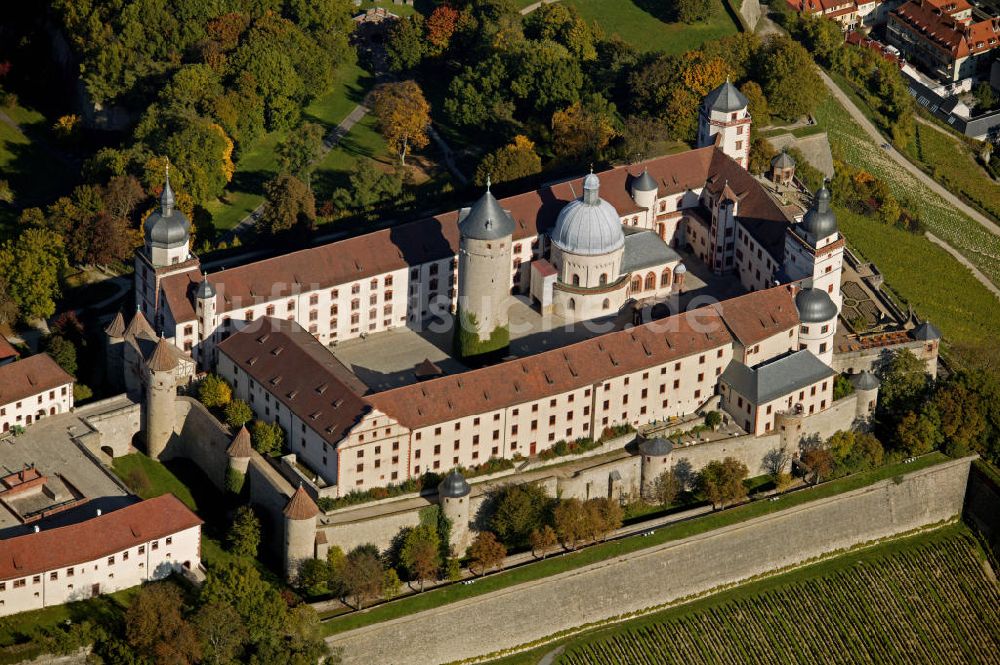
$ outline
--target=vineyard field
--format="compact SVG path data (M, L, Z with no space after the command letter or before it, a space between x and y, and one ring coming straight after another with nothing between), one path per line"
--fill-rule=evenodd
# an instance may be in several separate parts
M645 664L702 662L731 664L754 663L933 663L1000 663L1000 586L990 572L975 538L965 529L945 528L946 537L933 538L871 559L863 558L822 575L768 588L761 593L738 596L685 613L682 608L635 620L571 641L556 661L560 665Z

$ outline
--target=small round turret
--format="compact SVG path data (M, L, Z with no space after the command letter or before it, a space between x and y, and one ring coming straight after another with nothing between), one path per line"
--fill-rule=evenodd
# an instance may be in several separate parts
M440 508L443 514L451 523L451 544L455 552L461 555L469 544L470 505L469 498L472 489L462 474L456 469L449 473L443 481L438 485L438 497Z
M654 490L658 478L672 466L672 458L673 444L665 438L657 437L657 438L644 440L639 445L639 451L642 456L641 463L641 491L644 496L650 496Z

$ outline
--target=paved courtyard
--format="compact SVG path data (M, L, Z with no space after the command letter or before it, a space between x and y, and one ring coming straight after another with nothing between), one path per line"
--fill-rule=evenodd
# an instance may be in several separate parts
M426 360L432 361L444 374L460 373L470 369L451 355L455 321L450 315L445 319L427 320L419 331L408 328L401 328L340 342L329 348L335 357L358 376L374 393L417 382L416 367ZM632 322L632 312L593 320L573 322L554 314L541 314L525 295L511 298L509 314L511 338L510 356L526 356L561 347L614 331ZM716 276L697 259L682 252L688 271L682 293L665 303L671 314L740 295L744 292L736 275Z
M15 473L32 464L44 475L53 478L58 474L84 497L90 499L86 505L42 520L42 526L55 526L72 521L83 510L89 517L100 507L106 513L134 500L94 461L73 442L71 437L90 431L76 414L67 413L47 417L27 427L24 434L0 442L0 475ZM0 536L7 537L26 530L6 507L0 507Z

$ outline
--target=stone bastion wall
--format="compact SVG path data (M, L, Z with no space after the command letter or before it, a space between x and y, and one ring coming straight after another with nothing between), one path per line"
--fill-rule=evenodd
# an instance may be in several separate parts
M582 625L645 609L798 563L834 551L954 518L962 514L972 457L948 462L836 496L819 500L678 541L670 542L625 556L406 617L350 631L330 638L331 645L342 647L344 664L444 663L507 649Z

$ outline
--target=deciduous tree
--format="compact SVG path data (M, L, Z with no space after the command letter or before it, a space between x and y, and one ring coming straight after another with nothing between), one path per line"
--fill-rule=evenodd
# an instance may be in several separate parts
M354 549L347 555L343 568L342 577L347 595L353 596L357 608L363 608L368 601L378 597L382 589L385 577L385 568L378 554L377 548L372 545L363 545Z
M233 662L240 653L248 637L239 615L231 605L224 603L211 603L201 606L191 619L201 643L204 662L220 664Z
M257 230L267 234L274 234L301 225L310 229L316 219L315 199L313 193L303 181L292 175L282 173L265 185L265 203L263 213L257 224Z
M439 54L447 50L450 45L452 37L457 27L460 14L458 10L448 5L440 5L431 13L426 22L426 35L427 41L432 48L433 55Z
M485 575L489 569L501 567L506 556L506 548L491 531L479 531L469 549L470 569L478 568L481 575Z
M672 469L667 469L660 474L656 479L647 500L661 506L669 506L674 502L682 490L682 484L676 473Z
M198 387L199 400L208 408L217 408L226 406L232 400L232 392L231 388L227 382L217 375L213 374L208 374L200 383Z
M260 420L256 420L251 431L251 438L253 448L263 455L274 457L280 454L284 443L284 431L278 423L269 423Z
M426 580L435 576L440 568L441 564L440 551L440 542L435 528L428 524L422 524L410 529L405 538L400 554L400 561L406 568L410 579L418 582L421 591L423 591Z
M834 464L832 455L829 450L821 447L814 447L804 452L802 456L802 463L813 473L813 480L814 484L818 483L832 472Z
M7 275L7 289L9 296L17 306L20 315L26 319L47 318L55 312L55 300L60 294L60 283L67 266L63 238L47 229L30 228L23 231L16 240L9 240L0 247L0 273Z
M127 642L137 653L158 663L168 663L179 665L198 662L201 652L198 636L192 625L182 615L182 596L177 586L170 582L161 582L144 586L125 612L125 633Z
M507 182L521 179L541 172L542 168L541 160L535 149L535 143L523 135L517 135L511 143L496 150L486 155L476 169L475 182L481 186L486 184L487 179L491 179L495 183Z
M553 514L554 529L561 543L569 549L576 549L579 542L585 538L587 533L585 512L582 502L574 498L562 500L554 507Z
M544 559L550 549L552 549L558 542L557 536L553 528L546 523L540 527L532 530L529 538L532 552L534 556Z
M503 485L492 498L495 508L489 520L489 527L503 543L512 548L519 548L528 544L531 532L542 527L546 520L551 507L552 500L541 485L529 483Z
M710 462L702 468L698 475L698 488L712 504L716 509L746 498L747 490L743 482L747 476L748 472L746 465L734 458L728 457L721 461L715 460Z
M237 399L231 401L226 405L225 410L226 421L229 426L235 430L240 428L247 422L253 419L254 414L248 403L242 400Z
M231 552L238 556L251 558L256 557L261 539L261 526L260 521L253 509L248 506L240 506L237 510L235 516L227 534L227 541Z
M423 148L429 143L428 128L430 124L430 108L418 84L413 80L393 83L385 83L376 87L371 96L371 107L380 131L399 156L401 164L405 164L406 157L412 148Z
M324 135L323 127L317 123L307 122L302 124L294 131L290 132L286 139L277 146L276 151L279 165L282 170L297 177L301 177L309 171L312 164L318 159L322 152Z
M421 14L416 14L393 22L388 32L386 43L386 53L390 70L397 72L408 71L419 65L427 49L428 41L425 37L424 20Z

